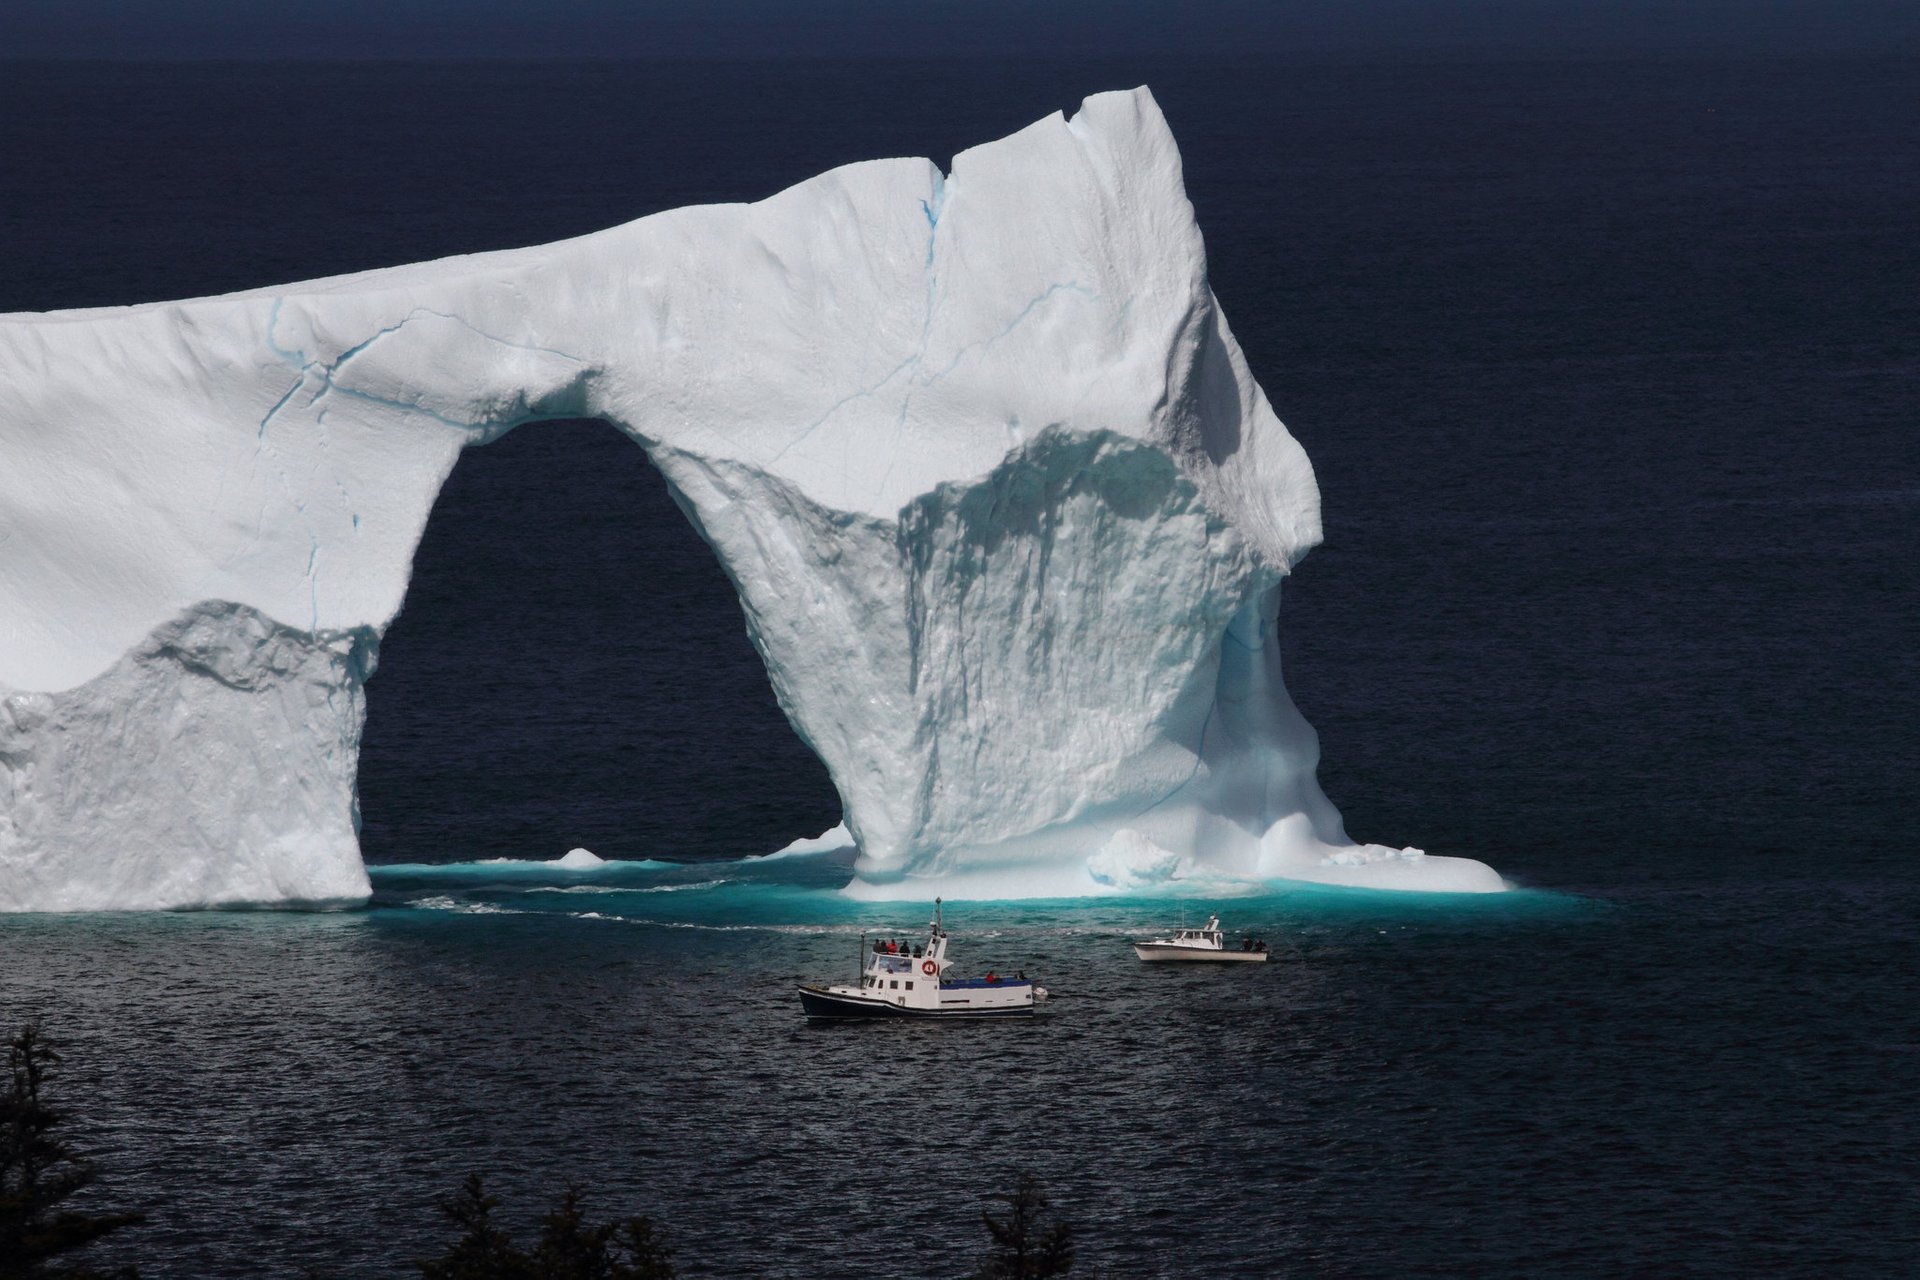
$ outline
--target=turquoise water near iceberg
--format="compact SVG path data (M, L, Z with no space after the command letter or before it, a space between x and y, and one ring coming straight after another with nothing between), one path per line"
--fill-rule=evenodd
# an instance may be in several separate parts
M392 864L372 866L375 911L557 915L640 926L794 930L855 928L896 937L925 932L920 916L930 916L933 904L856 902L840 892L853 874L850 850L712 862L610 861L589 869L564 868L555 861L496 860L443 864ZM1241 918L1271 920L1373 918L1383 910L1383 894L1364 890L1277 881L1222 887L1170 885L1167 891L1090 899L1025 899L1003 902L952 902L945 907L955 918L1026 927L1070 922L1074 927L1139 932L1201 922L1215 909L1241 932ZM1525 889L1500 895L1387 894L1387 908L1397 920L1519 920L1549 916L1575 918L1604 906L1567 894Z

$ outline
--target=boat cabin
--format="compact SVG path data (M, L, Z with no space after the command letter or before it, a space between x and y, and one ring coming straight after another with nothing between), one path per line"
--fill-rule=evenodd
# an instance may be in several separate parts
M1044 999L1044 991L1020 974L1004 978L991 971L983 977L964 979L949 976L948 937L942 925L936 898L936 912L924 942L885 937L869 946L862 940L859 985L805 986L799 991L808 1014L815 1017L952 1015L969 1016L1030 1013L1036 1000Z
M924 998L929 991L936 993L941 985L941 975L949 965L946 955L947 939L944 931L935 924L925 943L910 943L904 940L888 939L876 940L866 958L860 985L864 994L883 995L899 1004L920 1005L931 1003Z
M1218 950L1224 949L1224 932L1220 929L1217 915L1210 915L1205 926L1197 928L1182 928L1177 930L1172 940L1174 944Z

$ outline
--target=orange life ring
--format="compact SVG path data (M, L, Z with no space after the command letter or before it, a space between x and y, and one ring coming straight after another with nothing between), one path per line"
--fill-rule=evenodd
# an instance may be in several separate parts
M924 974L931 976L937 972L937 966L934 960L929 959L924 961L921 967Z

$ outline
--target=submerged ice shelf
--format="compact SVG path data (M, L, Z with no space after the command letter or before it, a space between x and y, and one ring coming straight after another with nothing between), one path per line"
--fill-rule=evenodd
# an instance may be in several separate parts
M1317 488L1306 456L1270 410L1212 296L1174 141L1146 90L1108 94L955 158L951 174L910 158L848 165L755 204L679 209L576 240L165 305L0 318L0 909L81 909L365 901L354 784L367 684L431 507L460 450L541 418L603 417L645 448L732 580L781 706L832 774L858 854L851 894L867 897L1018 897L1114 892L1205 875L1468 891L1503 887L1482 863L1352 843L1316 781L1317 739L1285 693L1276 638L1281 579L1320 536Z

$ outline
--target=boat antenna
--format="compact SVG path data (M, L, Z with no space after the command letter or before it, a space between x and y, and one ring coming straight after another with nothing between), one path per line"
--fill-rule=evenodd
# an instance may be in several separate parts
M935 903L936 910L933 924L933 928L936 934L942 931L942 915L941 911L942 899L936 896Z

